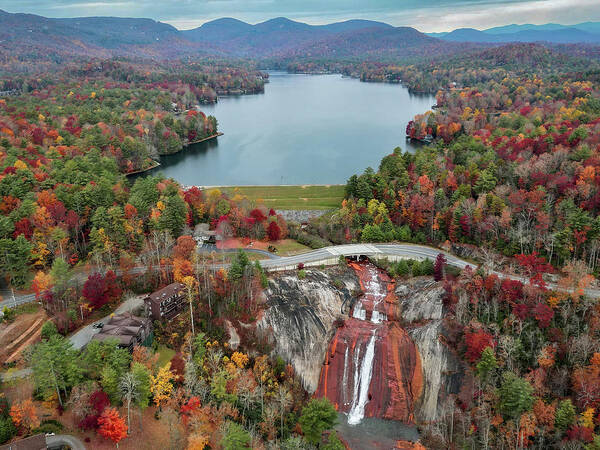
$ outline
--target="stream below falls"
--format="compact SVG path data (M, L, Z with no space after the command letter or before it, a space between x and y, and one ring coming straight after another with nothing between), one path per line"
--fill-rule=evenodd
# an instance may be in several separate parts
M362 294L356 301L348 319L337 330L329 345L325 362L321 371L316 397L327 397L335 406L343 420L337 431L351 442L363 435L368 437L370 428L376 423L380 441L406 440L413 441L419 438L414 425L414 408L423 388L423 379L420 356L414 342L398 322L399 306L394 290L395 284L388 274L369 261L349 263L359 279ZM355 441L351 448L362 448L361 443ZM390 423L382 427L383 420Z

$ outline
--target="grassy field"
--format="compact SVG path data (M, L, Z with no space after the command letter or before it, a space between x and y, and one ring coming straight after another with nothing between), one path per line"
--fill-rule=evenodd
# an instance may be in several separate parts
M157 350L159 354L158 365L161 367L165 365L168 362L174 357L176 352L173 350L163 345L160 345Z
M245 196L254 201L259 201L269 208L288 210L328 210L340 207L344 194L344 185L297 185L295 186L255 186L223 187L218 189L231 195L239 194Z
M312 249L291 239L286 239L273 244L277 249L277 254L280 256L290 256L305 253Z

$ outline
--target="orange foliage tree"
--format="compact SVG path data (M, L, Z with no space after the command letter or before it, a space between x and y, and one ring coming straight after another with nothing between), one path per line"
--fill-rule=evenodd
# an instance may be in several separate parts
M30 432L33 429L38 427L40 423L35 405L31 399L28 399L21 402L14 403L11 408L9 413L14 425L26 433Z
M116 443L118 448L118 443L127 436L127 431L128 429L124 419L120 417L118 411L114 408L106 408L98 419L98 426L99 424L98 432L104 437L111 440Z

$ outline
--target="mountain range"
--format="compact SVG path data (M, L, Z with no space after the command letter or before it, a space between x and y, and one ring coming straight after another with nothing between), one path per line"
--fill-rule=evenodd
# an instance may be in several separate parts
M450 32L436 33L427 33L429 36L452 42L504 43L513 42L547 42L559 44L584 43L591 44L600 44L600 22L587 22L574 25L563 25L552 23L541 25L526 24L522 25L510 25L480 30L469 28L460 28Z
M216 19L192 30L179 30L170 25L149 19L105 17L61 18L48 18L31 14L10 13L0 10L0 62L9 60L38 61L45 58L58 63L72 57L100 57L121 56L164 59L172 58L217 56L235 58L291 58L400 59L404 60L430 58L454 54L466 50L481 49L507 42L527 42L544 41L565 44L576 42L600 45L600 23L588 23L571 26L554 24L540 25L512 25L485 30L461 29L446 33L424 34L411 27L394 27L385 23L366 20L352 20L324 25L311 25L284 18L277 18L253 25L231 18Z

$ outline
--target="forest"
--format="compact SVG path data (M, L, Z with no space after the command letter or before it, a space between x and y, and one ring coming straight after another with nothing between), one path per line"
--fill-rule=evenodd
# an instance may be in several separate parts
M439 398L441 421L417 424L421 440L409 448L555 448L596 450L600 448L600 305L585 290L597 286L600 253L600 70L592 49L522 43L491 47L459 46L447 55L440 43L432 59L411 48L409 58L334 58L287 55L271 64L296 72L333 72L373 82L403 83L413 93L436 93L436 106L416 116L401 133L421 144L414 154L395 148L378 165L348 179L340 207L304 225L288 223L280 213L240 194L184 186L159 174L131 175L154 167L161 156L185 150L190 143L218 134L218 118L201 113L202 105L217 102L220 95L261 93L268 78L258 61L189 58L159 62L125 57L51 61L34 74L16 59L1 59L0 90L12 93L0 99L0 271L9 287L35 295L35 303L3 310L2 333L31 313L42 315L44 323L35 341L25 349L21 365L6 363L4 375L30 369L27 381L4 380L0 397L0 443L39 433L71 433L98 449L144 438L163 448L223 448L344 449L341 437L333 430L338 421L337 404L310 396L292 364L274 353L275 343L255 326L271 306L263 294L278 276L267 272L246 253L199 253L194 231L199 224L222 237L274 243L288 237L314 248L335 244L392 242L424 244L441 250L436 261L375 261L396 282L414 281L442 291L439 341L462 365L459 391ZM114 341L92 341L82 349L73 344L76 333L144 295L174 282L183 283L187 309L169 322L155 322L151 344L121 350ZM302 263L282 276L285 283L302 285L308 272ZM474 265L461 271L448 265L441 249L465 258ZM337 277L349 268L342 256L336 268L313 270ZM344 329L342 314L331 319L333 329ZM345 283L335 277L334 287L341 290ZM300 301L299 311L315 312Z
M416 66L393 68L381 66L378 73L398 77L418 90L424 86L437 87L436 108L416 116L406 129L407 138L424 142L413 155L398 148L382 159L377 171L370 168L348 179L343 205L329 217L312 222L307 231L332 242L411 242L438 246L476 260L480 267L459 273L443 272L444 258L440 255L432 271L444 288L444 340L471 369L457 396L449 398L444 420L425 426L424 442L428 448L598 448L600 440L596 432L600 419L599 323L600 309L597 300L583 294L597 277L600 224L598 217L600 92L597 67L564 57L556 59L541 46L520 44L484 52L483 57L454 59L434 70ZM414 276L414 267L403 262L387 265L388 272L400 277ZM528 282L500 279L492 272L499 269L519 274Z

